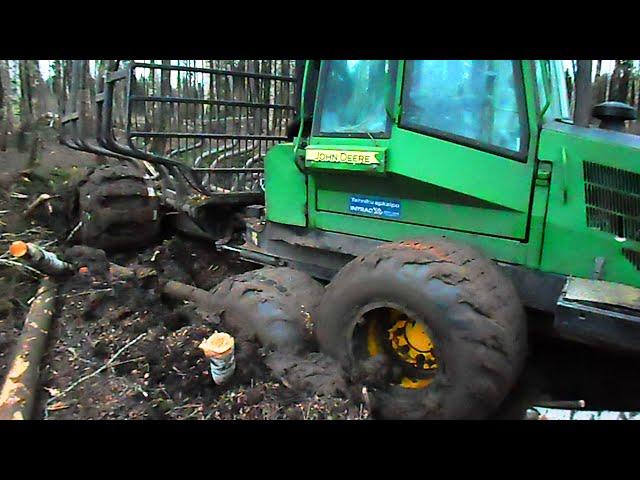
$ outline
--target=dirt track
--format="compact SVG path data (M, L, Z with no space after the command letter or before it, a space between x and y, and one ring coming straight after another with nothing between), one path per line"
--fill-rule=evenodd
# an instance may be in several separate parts
M255 343L241 340L236 346L237 371L229 385L216 386L210 376L208 362L197 345L222 325L187 302L179 304L163 297L158 286L159 278L176 280L209 290L227 276L257 268L215 251L210 245L186 238L167 237L143 251L116 254L109 257L110 261L129 267L149 266L156 273L146 279L120 280L108 278L99 254L88 261L86 251L77 258L62 237L67 205L61 197L38 209L32 220L25 220L23 214L27 205L41 193L61 193L95 161L91 156L48 143L42 153L43 159L33 171L25 172L26 155L4 152L0 158L4 165L0 197L1 252L6 252L11 241L20 240L38 243L69 260L90 265L90 275L73 275L60 281L57 310L41 367L41 378L35 418L58 419L313 419L344 419L367 418L369 414L362 403L349 400L346 389L334 387L342 383L339 370L330 360L317 352L303 359L268 355ZM6 315L0 322L0 382L4 377L14 344L38 283L37 277L14 266L0 266L0 294L4 300L0 306Z

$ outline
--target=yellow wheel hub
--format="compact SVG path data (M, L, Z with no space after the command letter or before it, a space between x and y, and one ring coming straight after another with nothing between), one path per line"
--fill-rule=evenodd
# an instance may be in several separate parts
M384 316L390 321L385 324L391 323L391 327L386 330L386 336L395 355L405 363L410 365L419 371L425 372L434 372L438 367L434 351L434 343L422 324L412 320L404 314L394 309L387 309ZM380 321L371 320L368 326L368 346L369 354L374 356L380 353L381 349L380 341L382 337L381 332ZM399 384L406 388L423 388L431 384L432 378L423 378L417 379L404 376Z

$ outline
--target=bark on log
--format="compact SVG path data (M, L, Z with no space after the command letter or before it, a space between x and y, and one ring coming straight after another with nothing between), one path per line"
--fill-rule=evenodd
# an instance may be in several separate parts
M45 277L41 283L24 323L23 330L16 346L16 353L6 377L0 395L0 420L28 420L32 418L33 408L39 382L39 368L54 311L57 286L51 278Z
M14 257L23 259L33 267L49 275L61 275L72 271L72 265L59 259L55 254L44 249L34 244L20 241L14 241L10 247L10 252Z
M210 292L190 285L175 281L167 281L163 286L163 293L176 300L188 300L193 302L204 310L208 311L213 310L212 296Z

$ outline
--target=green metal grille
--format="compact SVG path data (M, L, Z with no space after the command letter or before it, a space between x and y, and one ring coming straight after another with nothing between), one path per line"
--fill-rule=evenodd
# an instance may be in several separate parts
M640 241L640 175L635 173L594 163L590 162L584 162L584 170L587 225L623 238Z

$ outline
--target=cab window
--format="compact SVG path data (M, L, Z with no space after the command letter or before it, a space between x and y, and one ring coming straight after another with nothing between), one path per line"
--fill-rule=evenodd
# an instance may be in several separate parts
M522 77L519 62L507 60L421 60L407 62L404 81L401 127L448 139L464 144L521 158L525 158L528 136Z
M543 109L547 101L549 101L549 106L544 115L544 119L552 121L557 119L570 120L569 104L565 78L561 61L536 60L535 65L536 84L538 93L539 109ZM545 88L545 79L548 75L548 88ZM549 65L545 73L544 68L544 64ZM547 97L550 92L550 98Z
M319 83L319 93L314 125L314 135L327 136L372 136L386 138L390 135L391 116L387 111L395 82L396 62L387 60L332 60L323 62Z

